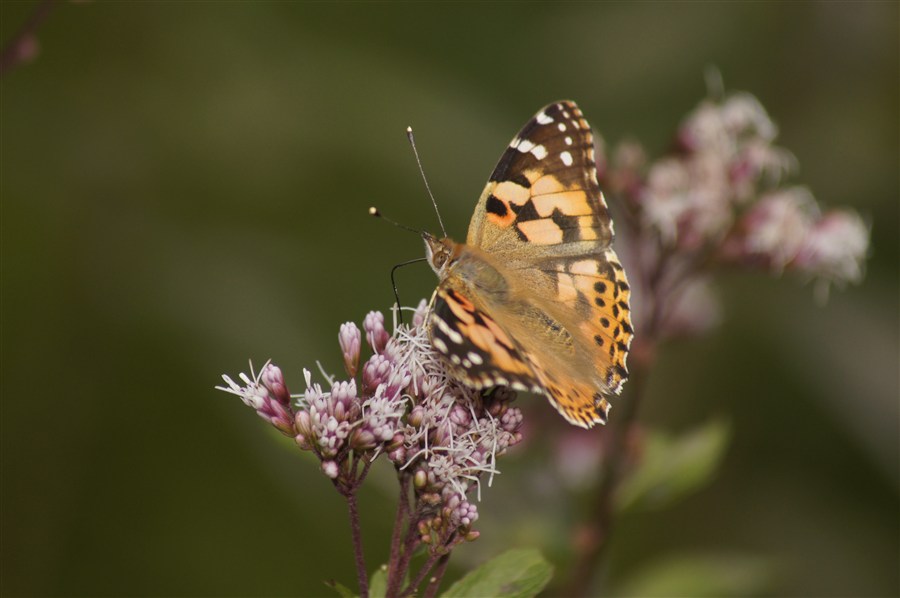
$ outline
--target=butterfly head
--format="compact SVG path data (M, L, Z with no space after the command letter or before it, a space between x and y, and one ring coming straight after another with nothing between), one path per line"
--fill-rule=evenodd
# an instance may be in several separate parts
M432 268L439 277L443 278L450 265L455 261L458 256L458 245L448 238L438 238L424 231L422 235L425 242L427 259Z

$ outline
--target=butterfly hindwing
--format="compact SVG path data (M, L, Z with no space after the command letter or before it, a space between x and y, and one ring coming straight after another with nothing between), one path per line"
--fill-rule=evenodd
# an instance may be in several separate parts
M556 296L561 303L574 306L575 316L568 326L578 330L583 344L582 349L592 357L593 370L600 376L599 382L605 394L613 393L618 394L628 375L626 361L633 335L630 311L630 287L623 268L614 251L609 247L599 257L584 257L580 259L558 259L543 263L540 269L556 282Z

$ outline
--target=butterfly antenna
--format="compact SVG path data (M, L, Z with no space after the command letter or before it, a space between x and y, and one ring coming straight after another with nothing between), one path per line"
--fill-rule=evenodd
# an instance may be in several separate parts
M412 129L411 127L407 127L407 136L412 148L423 180L427 191L432 202L444 237L447 237L447 235L436 201L428 183L416 146Z
M368 210L369 215L374 216L372 217L380 218L397 227L407 231L412 232L416 234L421 236L424 232L399 223L383 215L377 207L371 206Z

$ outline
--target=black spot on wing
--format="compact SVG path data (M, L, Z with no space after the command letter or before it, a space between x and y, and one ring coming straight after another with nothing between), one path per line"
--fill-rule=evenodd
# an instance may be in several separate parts
M495 214L501 217L505 217L508 213L507 205L492 194L486 199L485 210L489 213Z

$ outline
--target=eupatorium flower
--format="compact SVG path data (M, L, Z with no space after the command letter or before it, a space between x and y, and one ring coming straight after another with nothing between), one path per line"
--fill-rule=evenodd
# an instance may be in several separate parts
M715 322L717 310L707 279L715 266L724 265L764 269L778 275L786 271L819 281L818 290L827 292L829 284L857 283L862 279L869 242L869 229L857 213L847 209L824 211L807 187L781 185L795 167L795 159L788 151L774 144L779 131L759 101L750 94L737 93L718 100L705 100L678 126L673 151L651 163L639 143L629 140L615 146L608 161L601 150L597 161L602 186L630 214L623 219L627 226L620 237L623 259L632 279L634 315L641 325L652 320L663 336L703 331Z
M463 386L449 376L438 354L433 350L423 327L425 308L424 300L414 312L413 325L397 324L392 335L387 332L383 313L375 311L365 315L362 332L352 321L341 325L338 337L347 379L326 378L325 383L314 382L311 371L304 370L304 391L290 398L280 369L268 362L258 373L240 374L241 385L225 375L226 386L217 388L236 395L279 430L294 438L300 448L314 452L321 461L323 473L337 484L349 485L357 463L362 460L364 469L380 455L394 463L399 475L410 476L417 497L421 500L418 523L422 543L444 543L452 536L475 539L471 527L478 517L477 507L469 501L472 494L480 498L482 481L498 473L496 459L521 440L522 413L510 405L516 394L502 387L485 394ZM361 340L363 335L373 354L360 365Z

